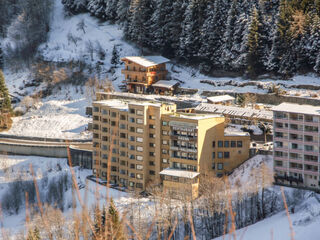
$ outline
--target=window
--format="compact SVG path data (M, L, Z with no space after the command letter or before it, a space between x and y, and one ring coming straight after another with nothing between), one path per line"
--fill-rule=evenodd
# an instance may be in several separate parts
M168 124L168 122L164 121L162 122L162 126L167 126Z
M112 153L117 154L118 152L118 150L114 148L112 149Z
M223 141L218 141L218 146L219 148L223 147Z
M135 178L135 173L131 173L129 174L130 178Z
M120 115L120 120L126 120L126 116L124 115Z
M126 147L126 143L124 142L120 142L120 147L125 148Z
M111 160L113 162L117 162L117 158L116 157L112 157Z
M230 157L230 153L228 152L224 152L224 158L229 158Z
M135 155L131 154L130 153L129 157L132 161L133 160L135 159Z
M153 152L149 152L149 156L155 156L155 153Z
M223 152L218 152L218 157L219 159L223 158Z
M212 147L215 148L215 141L212 142Z
M155 118L155 116L151 115L149 115L149 119L152 120L156 119Z
M152 124L150 124L149 127L151 129L155 129L155 126Z
M151 170L149 172L150 175L155 175L155 171Z
M129 149L131 150L135 150L135 146L133 145L129 145Z
M138 128L136 129L137 133L143 133L143 129L142 128Z
M143 124L143 119L137 118L136 122L139 124Z
M149 143L150 148L151 147L155 147L155 143Z
M135 118L130 117L129 120L130 123L134 123L135 122Z
M143 161L143 156L137 155L136 158L137 161Z
M135 169L135 164L130 164L130 169Z
M215 159L215 152L212 152L212 159Z
M99 112L99 107L94 107L94 111L93 109L94 112Z
M111 117L116 117L117 113L116 115L116 112L111 112Z
M143 178L143 174L137 173L136 176L137 179L142 179Z
M129 109L130 114L135 114L135 109L131 109L133 108Z
M135 183L130 181L129 184L130 187L134 187L135 185ZM131 176L130 175L130 177L131 177Z
M136 114L139 115L143 115L143 111L141 110L137 110Z
M149 134L150 139L151 138L155 138L155 134Z
M162 154L167 154L169 152L165 149L162 149Z
M237 147L242 148L242 141L237 141Z
M124 124L120 124L120 129L126 129L126 125Z
M119 174L126 175L126 170L121 169L120 172L121 173Z
M120 154L120 156L126 156L126 152L125 151L121 151Z
M137 137L136 140L138 142L143 142L143 138L139 137Z
M223 163L218 163L217 166L218 170L223 170Z
M137 170L143 170L143 165L137 164L136 167Z
M162 159L163 164L164 163L168 163L168 159Z
M231 147L234 148L236 147L236 141L231 141Z
M162 143L164 145L168 145L168 141L167 140L163 140Z
M134 127L130 127L130 132L135 132L135 128Z
M168 135L168 131L162 131L162 135Z
M229 147L229 141L224 141L224 147L227 148Z
M212 163L212 169L215 169L215 163Z
M115 121L111 121L111 126L116 126L116 122Z
M151 166L155 166L155 162L153 161L149 161L149 165Z
M142 152L143 151L143 147L139 146L136 147L138 148L136 148L138 152Z
M143 188L143 184L141 183L136 183L136 188Z

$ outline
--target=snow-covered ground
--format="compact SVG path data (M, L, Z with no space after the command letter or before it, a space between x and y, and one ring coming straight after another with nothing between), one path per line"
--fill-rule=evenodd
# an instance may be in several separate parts
M5 134L23 136L32 136L48 138L77 139L84 139L91 138L91 133L86 130L88 123L92 118L85 115L85 108L90 105L90 104L85 97L75 93L73 88L65 89L58 94L60 95L54 95L44 99L40 100L40 102L35 104L35 108L31 108L27 113L20 117L13 118L13 124L10 130L2 133Z
M242 229L236 230L236 239L253 240L273 240L293 240L291 239L300 240L318 240L320 235L320 204L315 197L311 196L301 204L295 208L295 214L290 213L290 218L292 222L294 237L295 238L291 238L291 234L289 222L288 218L285 211L283 211L273 216L254 224ZM234 239L233 234L227 235L214 239L217 240L230 239Z
M29 180L34 180L30 170L30 163L34 172L34 175L38 181L38 184L40 195L47 191L48 186L43 184L41 181L44 177L48 178L47 182L55 181L56 177L64 173L70 174L70 169L67 163L67 159L55 158L49 158L34 156L14 156L0 155L0 202L8 189L8 183L21 179L22 181ZM106 202L107 196L114 199L115 203L121 207L126 205L133 201L128 194L114 189L107 189L107 188L90 181L86 182L86 177L92 174L91 170L80 169L77 167L73 168L73 169L79 185L85 185L85 188L80 189L81 201L90 209L97 200L103 205ZM15 233L24 227L25 221L25 205L24 202L18 214L14 214L10 215L3 212L2 210L3 218L2 226L6 230ZM72 192L70 188L64 193L64 200L65 210L72 202ZM82 209L78 198L77 201L77 208L79 212ZM70 208L69 210L65 211L65 215L67 216L71 210Z

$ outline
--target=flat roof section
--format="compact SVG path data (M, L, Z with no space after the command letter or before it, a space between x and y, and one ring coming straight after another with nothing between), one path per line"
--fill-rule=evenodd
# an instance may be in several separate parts
M292 113L298 113L303 114L316 115L320 116L320 107L313 106L309 105L303 105L291 103L284 102L279 105L272 108L272 111L276 111Z
M198 176L201 173L188 171L183 170L168 168L166 168L160 172L160 175L164 175L176 177L180 177L185 178L192 179Z

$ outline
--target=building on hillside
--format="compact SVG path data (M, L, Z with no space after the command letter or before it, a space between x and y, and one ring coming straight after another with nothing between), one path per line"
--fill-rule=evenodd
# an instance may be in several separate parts
M273 116L272 111L262 110L253 109L248 107L244 108L235 106L220 105L218 104L200 103L194 110L195 112L200 113L209 113L220 114L224 115L227 119L230 119L231 123L236 124L243 124L241 125L248 124L255 124L261 122L266 124L271 123L272 123L273 119Z
M125 68L121 71L125 76L125 81L127 85L127 90L132 93L148 93L152 92L152 85L160 80L166 79L167 76L166 63L170 61L170 60L161 56L128 56L130 57L125 57L121 59L125 64Z
M219 177L229 173L249 157L250 137L248 133L226 132L224 128L225 119L222 115L177 113L175 104L171 103L127 101L114 99L97 101L93 103L93 173L106 181L108 174L108 162L110 169L110 183L141 191L146 189L150 185L163 183L164 188L172 192L181 191L183 185L192 197L197 197L200 177L206 174Z
M76 145L70 145L69 147L71 162L72 166L79 166L86 169L92 169L92 144L78 144ZM69 162L68 160L68 164L70 164Z
M164 95L174 95L176 92L180 82L172 80L171 81L165 80L160 80L152 85L153 91L155 94Z
M305 105L301 105L289 103L283 103L273 108L274 123L274 166L275 182L277 183L305 188L313 189L318 191L320 190L319 167L319 150L320 142L319 138L320 116L320 107Z
M208 103L216 104L227 105L234 105L235 101L235 98L229 95L221 95L217 96L209 97L207 99Z

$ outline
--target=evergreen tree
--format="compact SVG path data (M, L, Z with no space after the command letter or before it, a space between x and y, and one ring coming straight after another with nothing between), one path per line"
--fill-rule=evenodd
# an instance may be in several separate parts
M225 28L225 24L227 17L225 13L224 13L228 6L227 2L223 0L216 0L216 1L208 3L206 11L206 19L201 29L202 40L201 47L199 51L199 54L204 61L203 65L206 69L203 71L208 72L213 68L221 69L222 65L221 60L222 49L223 43L223 36Z
M111 64L115 66L116 67L119 63L119 54L117 49L115 45L113 47L111 62Z
M126 38L137 43L140 47L149 46L150 46L150 35L151 35L149 31L151 21L152 9L151 0L132 0L130 5L129 14L129 20L127 26L124 30Z
M89 0L88 5L87 3L87 8L90 13L95 16L99 18L106 19L106 15L105 15L107 3L107 0Z
M4 65L4 58L3 54L2 45L0 41L0 70L3 69Z
M119 0L117 4L117 10L116 8L117 15L116 20L117 18L117 23L123 26L126 26L128 22L129 12L128 14L131 0Z
M249 73L249 76L253 77L257 77L262 71L263 66L262 62L263 50L262 46L263 47L261 39L261 30L262 26L260 18L260 14L255 7L252 12L251 21L249 29L248 42L248 48L247 65L247 69Z
M198 56L198 52L201 46L201 38L200 29L203 24L204 20L204 15L206 4L206 0L191 0L186 10L183 23L182 24L182 30L180 40L180 45L179 54L180 58L192 60L191 59Z
M4 75L1 69L0 71L0 98L3 98L3 103L2 101L0 112L10 112L11 110L11 101L10 99L8 90L6 86L5 81Z
M68 10L72 13L77 14L75 13L85 12L87 9L87 0L62 0L62 2L67 10Z
M227 70L231 68L232 68L231 64L234 58L234 55L232 51L233 43L233 34L235 29L235 25L237 18L237 0L233 0L232 4L228 12L226 26L224 35L223 40L222 52L221 61L223 65L223 68Z

